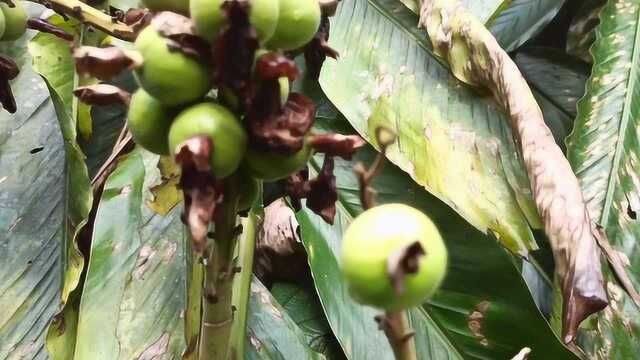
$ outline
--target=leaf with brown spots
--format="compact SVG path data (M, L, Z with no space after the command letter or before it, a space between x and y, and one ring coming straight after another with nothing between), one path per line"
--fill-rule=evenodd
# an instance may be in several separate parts
M495 39L485 27L459 4L440 0L429 0L422 3L420 24L428 30L435 53L448 61L455 76L468 84L488 89L500 105L506 110L513 133L529 177L534 200L553 250L557 272L563 292L563 338L566 343L573 342L580 323L588 316L603 309L608 304L600 263L600 254L594 234L594 225L591 221L578 180L561 150L556 144L528 85L507 53L501 49Z

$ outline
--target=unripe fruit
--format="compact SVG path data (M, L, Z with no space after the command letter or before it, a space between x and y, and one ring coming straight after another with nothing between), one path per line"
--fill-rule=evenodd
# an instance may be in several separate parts
M128 127L136 143L148 150L159 155L166 155L170 154L168 140L169 131L175 115L178 114L176 110L165 106L142 89L138 89L131 98L128 115Z
M319 28L321 20L321 10L318 0L279 0L280 6L280 10L277 27L275 32L267 44L268 47L276 49L291 50L299 48L307 44L315 35Z
M255 178L270 182L283 179L303 168L313 154L312 148L306 144L303 148L295 154L289 155L284 155L248 148L243 165L244 169Z
M181 14L188 15L189 13L189 0L142 0L143 5L144 5L150 10L155 12L166 11L170 11Z
M197 34L209 40L213 40L219 33L226 19L222 11L221 7L225 0L190 0L190 9L191 17L194 22ZM277 0L250 0L250 21L257 31L258 37L261 43L266 42L274 34L277 24L279 12L279 4Z
M396 311L420 305L431 296L438 288L445 276L447 264L447 251L440 234L433 222L421 212L409 206L401 204L387 204L367 210L355 219L344 234L342 245L342 270L352 296L358 302L390 311ZM387 261L392 254L416 242L420 243L425 253L418 259L418 272L404 275L404 290L400 295L396 294L387 270Z
M5 41L11 41L16 40L22 36L26 32L28 15L21 1L14 1L15 7L11 8L5 2L0 2L0 9L4 16L5 29L0 40Z
M151 24L140 33L135 43L136 47L141 54L144 62L142 67L136 70L135 74L142 87L151 95L167 106L181 105L195 101L203 97L210 88L209 74L206 67L195 60L178 51L168 51L168 40L160 35Z
M169 132L169 144L171 153L175 155L180 149L180 145L191 138L197 136L208 136L213 144L211 160L212 173L219 178L227 177L237 170L242 160L246 150L247 138L245 131L234 114L221 105L210 103L201 103L185 110L177 116Z

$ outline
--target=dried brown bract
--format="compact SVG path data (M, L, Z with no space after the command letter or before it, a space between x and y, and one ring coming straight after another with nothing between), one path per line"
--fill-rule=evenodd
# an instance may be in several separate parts
M317 214L322 217L324 221L333 225L336 212L336 208L335 204L338 198L336 184L336 179L333 173L334 167L334 161L333 157L327 155L325 157L323 165L321 170L317 177L309 182L309 193L308 193L306 206Z
M0 55L0 102L3 108L9 112L14 114L17 110L17 107L9 81L15 78L19 73L19 69L16 63L10 58Z
M213 81L219 88L228 89L241 98L241 104L246 107L250 104L253 96L252 82L253 68L255 53L259 46L256 29L251 24L249 18L249 3L244 1L228 1L223 4L222 9L228 19L227 24L216 39L212 47L213 71Z
M300 75L299 70L294 61L281 54L274 52L270 52L259 57L256 62L255 71L259 78L263 80L277 80L282 77L287 77L291 81L296 80Z
M77 88L73 93L82 102L91 105L104 105L123 104L128 105L131 97L131 94L115 86L106 84L99 84L87 86Z
M257 96L247 116L249 131L253 147L283 154L292 154L302 149L304 142L304 137L311 128L315 120L315 104L309 99L300 93L291 93L285 105L281 109L279 86L275 81L269 83L269 86L263 86Z
M345 135L328 133L330 134L318 134L311 136L309 142L312 147L318 152L324 153L330 156L338 156L346 160L351 160L356 151L365 145L366 143L364 139L357 135Z
M205 250L209 225L212 221L215 214L216 207L223 201L222 185L212 175L210 167L210 159L214 145L209 137L203 136L196 136L185 142L176 155L175 159L182 169L182 173L179 185L184 192L185 206L185 215L184 219L189 229L195 251L201 253Z
M328 16L323 16L321 24L319 29L312 41L304 48L304 55L309 76L314 79L318 79L319 77L322 66L327 57L335 59L339 58L339 53L328 45L328 43L330 32L330 22Z
M414 274L418 272L419 268L419 261L426 253L419 240L412 243L399 249L391 254L387 260L386 266L388 275L391 280L394 290L397 295L401 295L404 291L405 287L404 281L407 274Z
M151 20L153 16L151 12L147 9L128 9L124 15L122 21L127 25L131 27L135 34L137 34L143 29L150 24Z
M73 49L73 55L78 73L83 76L92 76L100 80L108 80L116 76L125 70L130 70L142 64L142 59L138 56L134 56L133 53L128 53L117 47L111 47L103 48L87 46L83 46Z

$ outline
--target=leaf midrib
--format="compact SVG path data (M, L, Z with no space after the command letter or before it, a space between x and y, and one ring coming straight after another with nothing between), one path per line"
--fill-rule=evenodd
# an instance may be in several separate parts
M609 176L608 184L600 222L603 227L607 225L611 211L614 198L615 188L617 181L617 175L619 170L624 149L624 145L626 133L630 120L630 109L635 88L638 80L637 75L640 70L638 70L640 54L638 47L640 47L640 4L637 4L636 13L635 33L633 42L631 66L629 69L630 75L627 84L623 110L621 118L621 123L618 132L618 137L611 170ZM613 6L610 2L608 6ZM595 55L590 51L594 57L595 60Z

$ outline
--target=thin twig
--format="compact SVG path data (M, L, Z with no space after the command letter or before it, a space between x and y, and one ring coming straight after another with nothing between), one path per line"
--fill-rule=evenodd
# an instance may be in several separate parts
M355 165L354 170L358 178L360 189L360 197L361 203L364 209L369 209L375 206L374 193L370 186L372 181L379 173L382 169L386 158L386 154L388 147L394 143L396 139L396 135L393 131L386 127L381 126L376 129L375 133L378 145L380 146L380 151L373 163L367 170L361 162Z
M384 331L394 352L396 360L416 360L417 358L414 336L415 332L411 329L406 311L400 311L398 312L386 312L385 315L376 319L379 323L380 328Z
M133 139L131 134L125 125L122 129L110 156L107 159L91 181L92 189L95 194L105 181L109 175L115 168L117 162L116 161L125 151L129 146L133 144Z

